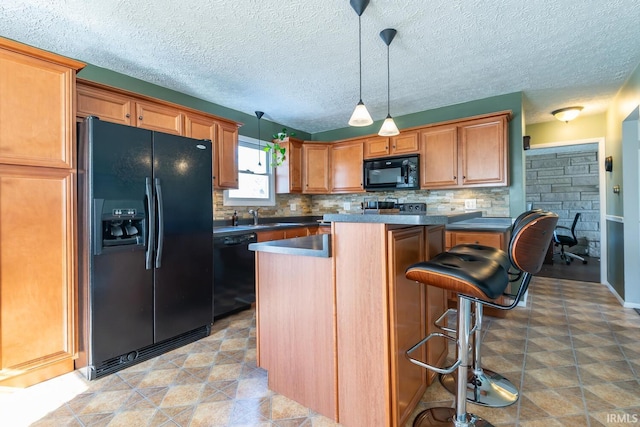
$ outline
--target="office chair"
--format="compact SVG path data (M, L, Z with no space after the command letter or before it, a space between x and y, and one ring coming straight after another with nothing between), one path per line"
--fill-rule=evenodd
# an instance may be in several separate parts
M561 250L561 258L568 266L573 259L581 260L583 264L587 264L587 261L581 256L569 252L565 252L565 246L569 248L577 245L578 241L575 232L576 225L582 213L576 213L571 228L563 226L556 226L553 235L553 239L555 246L560 246Z

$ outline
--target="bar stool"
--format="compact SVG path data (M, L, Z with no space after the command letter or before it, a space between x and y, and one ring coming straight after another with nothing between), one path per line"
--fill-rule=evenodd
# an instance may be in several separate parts
M471 304L477 302L501 309L509 309L516 306L517 302L508 306L494 303L495 299L502 295L509 283L508 272L495 260L468 254L458 254L443 252L429 261L415 264L407 268L406 275L408 279L454 292L458 295L456 338L457 350L457 359L451 366L442 368L430 365L412 357L411 354L434 337L449 337L440 333L433 333L423 339L408 350L407 355L411 362L441 374L446 374L457 371L455 408L431 408L419 413L414 422L414 427L435 426L492 426L481 418L467 412L466 408L467 382L470 365L470 346L469 341L477 326L472 327ZM510 242L508 255L513 266L522 272L522 284L517 294L524 294L533 275L540 270L558 218L557 214L540 212L526 217L516 228Z
M473 304L475 323L473 338L473 367L469 372L467 384L467 401L476 404L489 407L504 407L515 403L519 397L519 392L516 386L506 378L493 370L482 367L481 357L483 313L483 304L476 300ZM493 247L476 244L463 244L455 246L448 251L449 253L468 254L491 259L499 263L509 274L509 282L513 283L521 280L522 272L513 267L508 254L503 250ZM457 378L455 372L448 374L440 374L439 379L444 388L451 393L455 395ZM511 228L511 240L515 234L515 230L526 217L533 214L543 212L539 209L522 212L514 221ZM517 306L523 294L503 294L514 299Z

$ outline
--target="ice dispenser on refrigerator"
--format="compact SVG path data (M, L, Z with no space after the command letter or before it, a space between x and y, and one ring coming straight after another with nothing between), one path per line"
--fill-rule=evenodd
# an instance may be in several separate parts
M95 229L98 235L95 240L96 246L94 254L98 255L107 248L130 249L135 249L144 250L145 240L147 229L145 222L145 210L144 205L141 201L131 200L113 200L95 199L96 208L95 211L97 215Z

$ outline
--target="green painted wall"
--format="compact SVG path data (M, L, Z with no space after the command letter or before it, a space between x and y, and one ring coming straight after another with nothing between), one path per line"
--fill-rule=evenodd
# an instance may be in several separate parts
M585 116L581 116L574 120L567 123L556 120L542 123L532 124L526 126L525 134L531 137L530 143L533 145L567 141L579 140L604 137L606 133L606 113Z
M255 115L250 115L191 96L109 70L89 64L78 73L78 77L137 93L171 102L226 118L243 124L239 130L240 134L254 138L258 138L258 120ZM296 137L303 139L312 139L311 134L294 129L289 128L285 125L269 121L263 117L260 124L260 136L262 140L270 140L272 134L279 132L284 126L296 133Z

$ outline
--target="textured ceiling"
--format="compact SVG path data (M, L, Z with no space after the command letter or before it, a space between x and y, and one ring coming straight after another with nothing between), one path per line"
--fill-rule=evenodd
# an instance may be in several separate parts
M264 110L266 119L311 133L345 127L358 98L358 18L347 0L181 0L127 1L119 0L0 0L0 36L65 55L253 115L254 110ZM604 112L610 100L640 61L640 0L494 0L488 1L432 0L372 0L362 15L363 99L375 121L385 118L387 105L386 47L378 35L383 28L393 27L399 32L390 47L391 115L398 116L492 96L523 91L527 123L550 121L551 110L575 104L584 105L583 115Z

